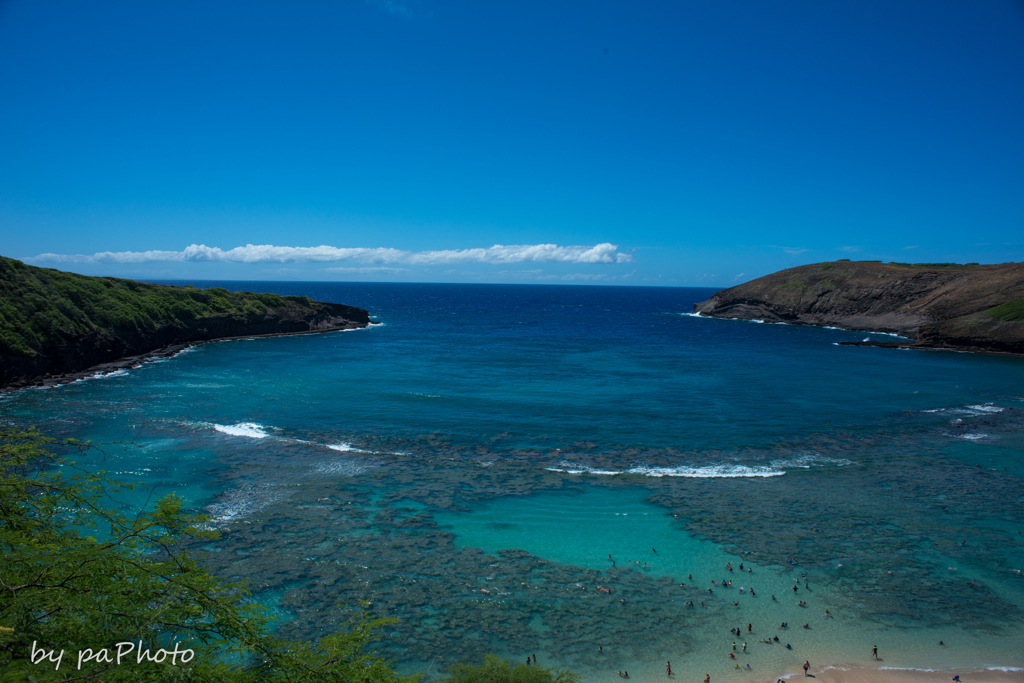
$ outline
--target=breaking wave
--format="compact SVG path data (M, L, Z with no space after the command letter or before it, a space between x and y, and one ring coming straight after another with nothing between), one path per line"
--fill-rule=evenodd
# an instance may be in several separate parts
M247 422L233 425L228 425L212 424L214 430L228 435L262 439L270 436L265 430L263 426L256 423Z

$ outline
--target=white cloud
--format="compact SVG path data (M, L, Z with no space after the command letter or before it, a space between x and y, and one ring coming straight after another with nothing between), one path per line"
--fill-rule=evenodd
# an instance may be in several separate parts
M632 261L632 256L618 251L618 245L603 243L592 246L560 246L553 244L521 245L495 245L491 247L416 252L391 248L342 248L324 245L316 247L294 247L250 244L225 251L219 248L193 244L181 251L99 252L92 255L46 253L25 260L32 262L63 263L120 263L187 262L283 263L336 262L350 261L361 263L416 265L433 265L463 263L506 264L528 262L555 262L585 264L622 263Z

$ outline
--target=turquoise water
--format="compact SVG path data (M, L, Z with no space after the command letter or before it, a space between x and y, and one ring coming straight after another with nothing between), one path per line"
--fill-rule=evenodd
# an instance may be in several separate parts
M685 314L712 290L641 288L289 283L231 283L232 288L303 295L365 307L384 325L353 332L216 343L128 371L47 390L26 390L0 397L5 420L107 444L88 464L148 485L125 502L134 506L172 490L212 516L224 537L205 549L214 572L250 581L257 596L279 616L278 634L307 638L337 629L351 605L370 599L375 611L400 618L377 646L405 671L425 671L486 650L571 667L593 680L613 680L625 668L633 679L662 678L666 659L680 678L711 673L718 680L779 676L810 658L814 666L864 664L876 644L886 667L1024 666L1024 540L1024 363L1021 359L835 346L834 342L884 336L835 330L696 318Z

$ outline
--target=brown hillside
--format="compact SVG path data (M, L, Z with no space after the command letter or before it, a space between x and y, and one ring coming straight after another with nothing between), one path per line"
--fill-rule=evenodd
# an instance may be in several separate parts
M708 300L694 305L694 313L716 317L831 326L847 329L895 333L915 340L914 348L943 348L1024 354L1024 319L1012 312L1024 306L1024 283L1024 263L989 265L928 264L915 266L874 262L841 261L811 264L781 271L716 293ZM999 311L991 310L1006 303Z

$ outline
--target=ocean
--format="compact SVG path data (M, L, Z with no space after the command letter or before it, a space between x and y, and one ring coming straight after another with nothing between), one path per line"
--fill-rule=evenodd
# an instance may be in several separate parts
M773 680L802 666L922 668L1024 668L1024 358L839 346L835 343L890 336L822 328L703 318L688 314L712 289L678 288L192 281L197 285L301 295L366 308L381 325L348 332L217 342L194 347L172 358L54 388L22 390L0 396L4 421L101 444L102 451L80 462L141 484L126 506L175 491L223 533L202 548L213 572L249 582L255 598L277 617L277 634L312 639L332 632L365 600L375 615L396 617L375 647L403 672L436 674L451 663L486 652L572 669L588 681L661 680L669 660L677 680Z

